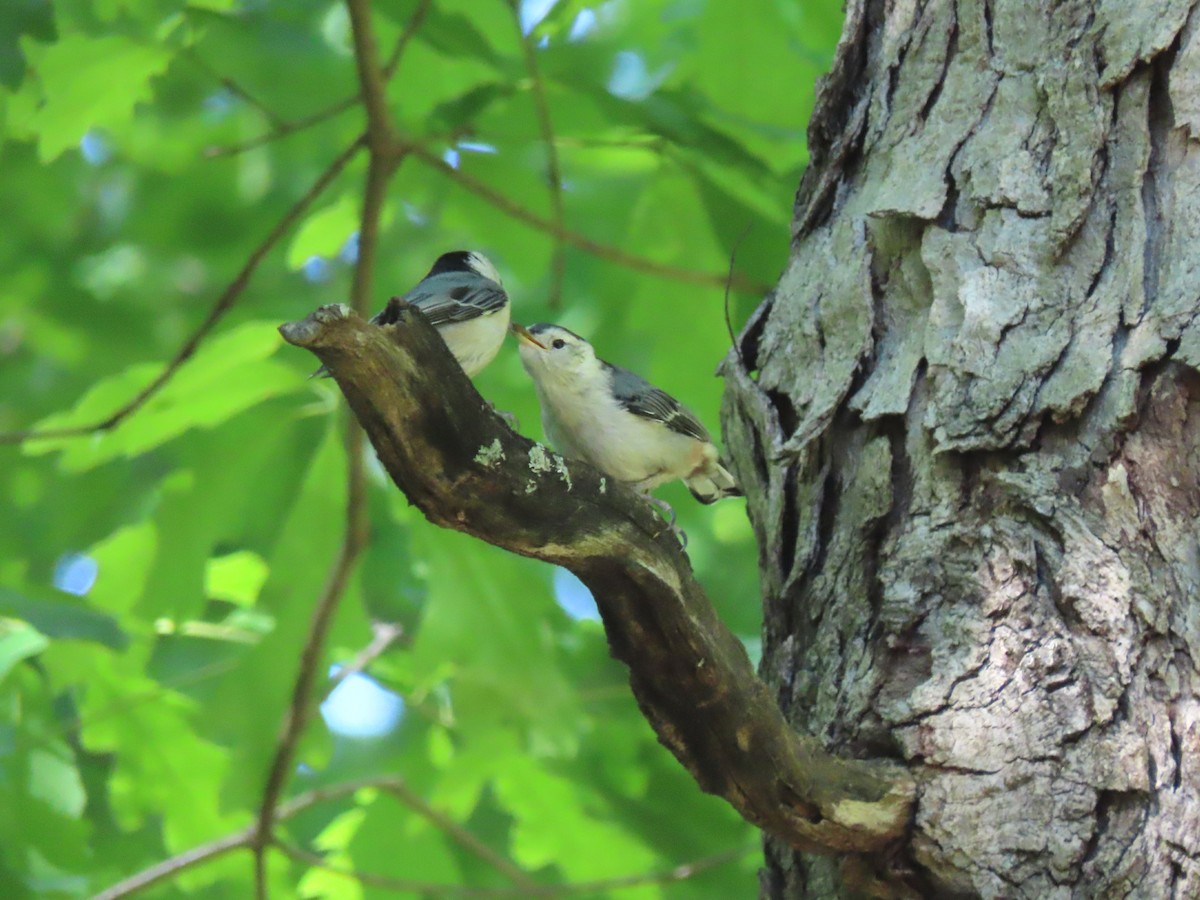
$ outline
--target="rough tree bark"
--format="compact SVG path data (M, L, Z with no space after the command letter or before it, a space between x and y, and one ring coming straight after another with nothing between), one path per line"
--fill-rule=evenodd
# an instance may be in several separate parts
M1200 897L1200 602L1200 546L1200 321L1200 10L1187 1L851 0L834 68L822 87L810 133L812 163L798 191L791 263L726 362L725 435L760 542L766 621L763 671L793 725L843 754L901 759L919 779L917 811L904 861L908 884L925 897ZM806 855L768 837L764 898L849 896L837 858Z

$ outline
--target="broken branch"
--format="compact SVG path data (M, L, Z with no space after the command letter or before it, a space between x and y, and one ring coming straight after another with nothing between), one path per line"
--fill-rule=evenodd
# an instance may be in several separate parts
M305 319L279 328L286 341L313 352L335 379L394 482L431 522L472 535L512 552L565 566L591 589L603 619L612 653L629 667L632 692L662 743L671 750L704 790L724 797L749 821L807 851L874 851L902 837L912 808L913 781L905 771L882 763L842 759L827 752L814 737L795 733L754 671L741 643L718 618L677 541L643 499L580 461L567 460L510 430L474 388L425 318L399 299L402 315L396 326L372 326L341 305L322 307Z

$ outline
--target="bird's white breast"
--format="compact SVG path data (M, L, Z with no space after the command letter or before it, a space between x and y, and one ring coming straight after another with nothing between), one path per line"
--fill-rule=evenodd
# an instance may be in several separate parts
M696 467L705 444L671 430L661 422L633 414L624 408L612 394L608 377L598 372L594 378L559 379L552 377L535 380L542 408L543 425L548 439L564 454L583 459L617 480L637 485L644 490L688 474Z
M497 354L505 339L509 328L511 307L507 302L501 309L466 321L446 324L437 329L467 375L473 377L490 363Z

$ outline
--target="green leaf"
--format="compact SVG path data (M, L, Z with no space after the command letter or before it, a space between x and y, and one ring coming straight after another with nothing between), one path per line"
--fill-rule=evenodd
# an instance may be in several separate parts
M461 872L444 834L433 828L428 822L402 807L390 796L382 795L371 806L362 826L348 845L348 858L365 870L371 869L394 876L437 884L461 884ZM425 892L399 893L413 900L420 900Z
M128 645L129 637L111 616L89 608L84 602L57 598L48 591L28 597L0 585L0 615L23 619L44 635L55 640L77 640L88 641L119 650Z
M226 750L196 736L193 703L144 674L146 644L120 656L84 645L69 650L54 645L44 653L47 668L56 681L87 683L87 691L81 695L79 738L89 752L113 754L115 763L108 783L114 816L124 830L141 828L149 817L161 818L167 846L177 852L232 829L234 823L221 809L218 787L225 777L228 758Z
M205 592L209 597L222 599L246 607L253 606L269 573L268 565L260 556L251 551L240 551L209 560L205 571Z
M502 59L483 32L474 24L480 16L446 11L447 4L433 4L419 33L420 39L450 58L471 58L499 65ZM494 15L494 10L486 10L487 14ZM477 12L486 12L477 6ZM503 8L497 5L496 9Z
M26 445L0 472L0 895L89 897L173 855L243 828L255 817L318 600L346 529L346 405L333 381L309 381L311 355L281 344L275 327L346 296L354 271L338 252L359 223L365 161L361 155L256 264L235 305L160 393L112 431ZM500 266L519 322L560 321L592 339L601 353L681 397L716 433L723 385L712 370L728 349L721 283L736 241L739 273L770 284L781 270L815 78L831 57L842 19L841 0L597 4L560 0L531 35L563 176L565 226L606 248L716 277L711 285L685 284L567 245L561 306L548 304L558 239L513 212L553 219L544 138L512 4L438 0L405 49L385 95L398 134L440 153L467 140L493 147L492 154L458 148L459 172L506 199L505 208L409 155L390 182L374 267L372 305L415 284L441 251L478 246ZM274 3L203 0L5 0L0 7L0 124L3 146L0 319L0 432L101 422L159 376L263 240L363 126L359 87L344 5L328 0ZM754 842L754 831L720 800L703 794L646 724L598 623L572 620L556 605L551 568L434 528L389 481L366 448L369 535L336 611L285 793L396 772L461 827L547 884L654 872ZM481 889L511 883L390 796L365 792L316 805L280 826L290 839L348 867ZM676 507L694 570L737 635L760 632L761 606L746 600L758 559L743 500L702 508L677 484L659 492ZM371 664L369 674L404 697L407 715L387 737L365 742L330 735L315 709L331 665L356 659L378 619L402 623L405 637ZM525 435L540 436L538 400L511 344L475 381L486 400L519 415ZM231 853L156 884L162 896L252 896L254 875L245 854ZM753 894L755 853L671 886L642 885L619 895L693 900ZM380 889L270 854L266 880L272 896L374 896ZM95 586L81 598L52 589L55 562L66 553L85 552L100 565ZM374 0L379 56L387 60L420 0ZM619 66L646 72L631 100L610 91ZM735 290L730 303L737 328L761 298ZM328 259L325 280L309 280L296 270L312 254ZM596 16L586 34L571 28L585 8ZM277 121L306 127L275 135Z
M313 256L334 257L359 225L360 202L354 194L346 193L333 203L326 206L309 216L298 230L289 247L287 255L287 265L293 269L299 269Z
M4 13L0 18L0 84L15 91L24 79L26 68L26 61L19 42L23 34L44 42L54 41L57 36L51 0L8 0Z
M89 553L97 564L97 581L89 596L90 603L110 612L125 614L131 610L141 595L157 550L157 536L155 526L148 522L119 530L94 546Z
M29 791L31 796L40 800L60 815L75 819L80 817L86 801L86 794L78 771L66 745L60 742L51 749L35 749L29 755Z
M529 869L555 864L572 880L593 880L650 871L657 861L656 854L637 838L603 817L598 798L588 796L587 788L548 772L525 755L511 757L493 782L497 796L516 819L512 850L515 859ZM645 890L633 894L646 896Z
M418 634L412 648L414 670L433 674L452 664L456 669L452 681L456 705L479 728L491 727L497 721L525 723L533 739L567 753L577 740L574 717L578 714L577 703L557 666L552 636L536 624L554 610L541 567L493 548L476 546L458 532L424 530L417 541L419 555L429 562L429 593Z
M150 80L164 71L172 58L169 48L114 34L95 37L74 33L65 35L38 55L37 65L45 100L35 117L34 126L39 136L39 157L47 163L77 143L89 129L98 127L117 130L131 121L136 105L152 98Z
M293 370L269 358L281 344L276 323L248 322L210 339L141 409L111 430L97 434L89 442L70 439L38 441L24 446L26 454L42 454L62 450L61 466L70 471L82 471L118 457L139 455L192 429L212 427L269 398L298 387L302 383ZM88 426L112 412L154 380L162 369L156 364L138 364L93 386L70 411L52 415L38 423L38 430Z
M503 82L490 82L473 87L458 97L441 102L434 107L428 118L433 130L438 131L455 132L473 121L497 99L511 96L513 92L513 85Z
M49 640L32 626L23 622L0 619L0 683L20 661L36 655L49 645Z

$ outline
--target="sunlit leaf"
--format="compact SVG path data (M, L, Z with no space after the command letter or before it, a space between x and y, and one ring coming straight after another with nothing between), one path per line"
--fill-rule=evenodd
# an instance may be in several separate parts
M94 37L77 34L65 34L39 54L37 66L45 101L37 114L35 126L39 134L39 154L44 161L50 161L78 142L91 127L117 128L129 121L137 104L151 99L151 79L164 71L172 57L167 47L114 34Z
M71 818L78 818L82 813L86 799L84 788L69 751L64 743L49 748L33 750L29 756L30 776L30 795L42 801L59 814Z
M312 214L298 230L289 247L287 258L288 265L294 269L300 268L313 256L331 257L336 255L356 229L358 224L360 203L354 195L348 193L342 195L338 200Z
M13 667L25 659L33 656L49 645L49 640L33 627L25 623L11 620L0 619L0 682Z
M223 599L244 606L249 606L254 603L269 573L267 565L261 557L250 551L239 551L209 560L205 574L205 591L210 597Z
M154 526L148 522L141 525L122 529L93 547L89 553L97 564L98 578L91 594L91 601L97 607L113 613L127 613L139 599L156 552L157 538Z
M0 16L0 206L8 214L0 238L0 432L96 426L151 386L233 283L235 293L193 355L119 425L65 438L26 439L0 468L0 895L84 897L255 820L303 659L314 675L282 798L345 781L400 775L416 794L492 850L548 885L641 874L755 843L753 831L725 803L702 793L645 722L597 621L575 621L558 601L553 569L432 527L392 484L365 448L367 533L318 653L303 657L316 606L325 594L347 527L347 409L333 381L306 379L317 364L311 353L283 344L276 327L350 294L368 158L365 149L294 222L282 219L365 125L349 15L341 2L249 3L232 0L9 0ZM387 186L370 284L372 307L414 285L442 251L477 247L498 263L519 322L559 321L592 339L603 357L634 369L681 398L717 433L722 386L713 369L729 348L722 283L735 246L739 275L771 284L784 263L814 81L829 62L842 24L841 0L778 0L521 4L435 0L383 91L397 134L451 165L449 174L407 154ZM320 802L279 826L281 835L340 867L467 888L512 887L512 882L406 804L377 790ZM703 508L674 484L659 492L675 506L694 569L724 619L748 645L760 631L756 550L741 499ZM405 712L387 733L365 739L333 733L319 710L334 667L352 664ZM255 896L249 853L236 852L177 873L153 888L164 896ZM537 399L511 343L475 381L483 396L541 438ZM368 897L381 889L269 852L266 875L270 896ZM754 893L755 853L682 882L596 894L698 900ZM379 0L370 4L379 58L387 62L422 2ZM538 97L548 105L568 239L555 236L548 147ZM400 637L377 658L363 658L382 621L400 626ZM734 289L729 304L736 329L761 297ZM85 559L95 577L62 581L60 566ZM565 263L560 305L550 308L559 250ZM537 16L528 66L519 28ZM704 275L703 284L679 282L666 267Z
M210 340L181 369L165 388L154 395L140 412L112 430L96 434L87 440L42 441L25 447L27 453L45 453L62 449L62 467L78 472L120 456L131 456L143 453L191 429L211 427L268 398L296 387L297 378L289 368L269 358L281 342L275 323L247 323ZM38 425L45 429L69 428L89 425L110 413L150 383L159 373L162 367L142 363L97 384L69 412L49 416Z
M573 879L590 880L640 872L652 868L656 860L655 854L633 835L591 813L585 807L595 807L596 799L581 797L580 786L546 771L523 755L509 760L505 769L494 781L497 794L517 820L513 841L513 854L523 865L533 868L555 863Z

